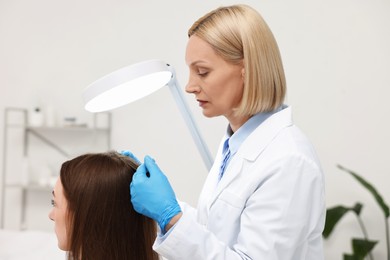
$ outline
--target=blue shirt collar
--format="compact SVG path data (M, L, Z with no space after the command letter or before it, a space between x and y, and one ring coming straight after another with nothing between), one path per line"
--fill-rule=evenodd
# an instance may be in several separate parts
M231 155L235 154L238 150L240 146L249 135L260 125L269 117L273 114L281 110L286 106L282 106L277 109L270 112L258 113L249 118L234 134L229 124L228 126L226 135L229 140L228 142Z

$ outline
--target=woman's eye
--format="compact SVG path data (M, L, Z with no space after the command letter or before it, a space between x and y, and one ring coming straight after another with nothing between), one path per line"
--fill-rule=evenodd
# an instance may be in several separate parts
M54 208L56 205L56 204L54 200L52 198L51 200L51 204Z
M208 72L206 71L199 71L198 74L199 76L204 77L208 75Z

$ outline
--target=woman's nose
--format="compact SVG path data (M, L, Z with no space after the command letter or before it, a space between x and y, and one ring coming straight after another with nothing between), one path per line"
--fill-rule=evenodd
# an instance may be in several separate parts
M54 221L54 216L53 209L51 209L48 215L49 219L53 221Z
M191 94L197 92L199 88L197 86L196 80L195 80L193 75L192 74L191 72L189 76L187 84L185 88L186 92Z
M191 93L190 94L195 92L195 87L194 86L189 83L191 82L188 82L185 88L185 90L187 93Z
M199 91L200 89L196 82L197 81L192 80L190 75L190 77L186 86L185 89L186 92L191 94L192 93L200 92Z

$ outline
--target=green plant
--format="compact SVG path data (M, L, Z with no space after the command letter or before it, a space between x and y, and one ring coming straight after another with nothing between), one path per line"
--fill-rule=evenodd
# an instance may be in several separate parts
M346 213L350 212L354 213L356 217L363 234L364 238L352 238L352 254L344 254L343 257L344 260L362 260L367 256L370 260L374 260L371 252L374 247L379 241L371 240L368 237L367 231L360 214L364 205L358 202L352 207L348 207L340 205L332 207L327 209L327 212L325 226L323 233L325 239L329 237L333 230L336 225L339 221ZM372 194L384 214L386 238L387 255L387 259L390 260L390 251L389 230L388 219L390 215L389 208L385 202L382 197L372 185L356 173L340 165L337 165L338 168L348 173Z

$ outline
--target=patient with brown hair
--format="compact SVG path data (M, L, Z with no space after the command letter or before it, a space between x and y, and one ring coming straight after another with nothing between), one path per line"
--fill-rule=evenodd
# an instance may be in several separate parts
M67 252L68 259L81 260L91 259L96 260L122 260L126 259L145 260L156 260L160 257L151 249L156 235L156 226L154 221L138 213L134 210L130 201L129 185L138 166L137 162L116 152L106 152L108 153L85 154L63 163L60 171L60 175L53 190L52 209L49 214L49 218L54 221L59 248Z

